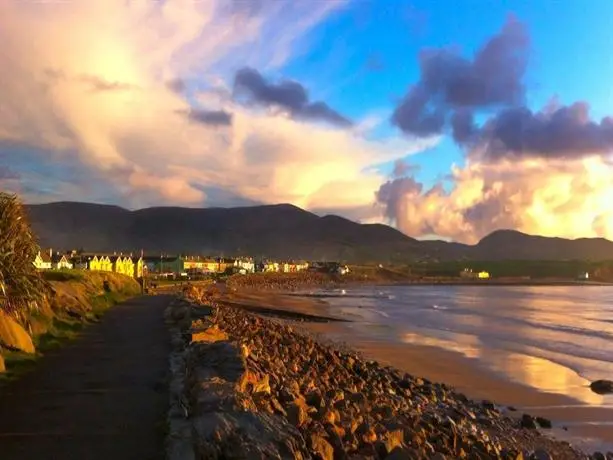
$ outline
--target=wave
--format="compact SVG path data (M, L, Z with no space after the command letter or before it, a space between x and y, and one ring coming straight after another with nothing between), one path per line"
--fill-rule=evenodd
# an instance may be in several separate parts
M291 296L313 298L319 298L323 299L328 298L342 298L365 299L372 299L379 300L387 298L388 300L392 300L396 297L392 296L386 296L367 294L354 294L348 293L344 290L337 293L292 293L286 294Z

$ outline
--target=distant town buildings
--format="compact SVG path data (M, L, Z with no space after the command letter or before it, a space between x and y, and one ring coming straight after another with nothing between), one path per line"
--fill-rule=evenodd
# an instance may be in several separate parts
M272 272L293 273L309 269L309 263L305 261L284 261L262 260L258 263L251 257L226 258L222 257L188 256L181 256L165 254L155 255L142 255L136 258L131 254L115 253L111 254L99 253L90 253L74 251L66 253L55 252L51 249L38 253L33 263L38 270L61 270L74 269L96 271L114 272L138 278L146 276L169 278L196 278L214 274L246 274L258 272ZM337 263L315 263L314 268L321 271L344 273L348 272L348 268Z
M462 278L469 279L489 279L491 276L489 272L485 271L474 272L473 270L468 268L464 268L460 273L460 277Z

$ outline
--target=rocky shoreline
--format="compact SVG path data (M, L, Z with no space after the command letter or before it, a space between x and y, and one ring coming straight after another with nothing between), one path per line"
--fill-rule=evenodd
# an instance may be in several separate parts
M590 458L564 442L553 440L535 428L548 426L547 420L537 420L526 414L518 420L507 417L491 402L474 402L443 384L433 383L363 359L355 353L321 343L307 335L296 332L291 324L258 316L226 305L220 306L194 289L188 298L178 299L166 314L173 334L172 380L168 446L169 458L219 459L223 458L370 459L449 459L453 458L552 459L579 459ZM613 458L596 453L592 458Z

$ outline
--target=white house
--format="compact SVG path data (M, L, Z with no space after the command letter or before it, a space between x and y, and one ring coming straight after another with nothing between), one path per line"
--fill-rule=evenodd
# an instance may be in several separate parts
M73 268L73 264L66 256L66 255L56 253L52 257L52 268L60 270L63 269L71 269Z
M238 258L234 260L233 267L240 273L244 271L244 273L255 273L255 264L252 258Z

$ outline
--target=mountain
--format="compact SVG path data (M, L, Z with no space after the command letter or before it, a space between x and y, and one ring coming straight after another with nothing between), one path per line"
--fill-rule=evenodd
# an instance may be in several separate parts
M115 206L70 202L26 206L33 228L39 237L41 246L65 249L82 248L89 251L144 251L148 253L250 255L258 257L319 259L357 261L459 260L539 259L544 260L583 259L602 260L613 259L613 242L600 238L571 240L527 235L513 230L501 230L488 235L474 246L440 241L420 241L405 235L391 227L379 224L359 224L338 216L328 215L322 217L288 204L230 208L203 208L157 207L131 211Z

